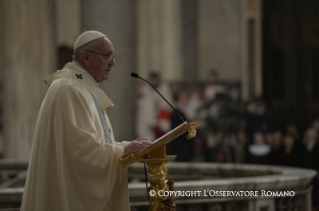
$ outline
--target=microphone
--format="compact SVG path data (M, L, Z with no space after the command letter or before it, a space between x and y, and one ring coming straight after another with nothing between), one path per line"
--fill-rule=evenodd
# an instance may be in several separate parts
M131 76L135 78L139 78L139 75L136 73L132 72L131 75Z
M179 113L166 99L150 82L142 78L136 73L132 72L131 75L132 77L141 79L142 80L149 84L166 102L174 111L179 117L182 123L186 122L185 121Z

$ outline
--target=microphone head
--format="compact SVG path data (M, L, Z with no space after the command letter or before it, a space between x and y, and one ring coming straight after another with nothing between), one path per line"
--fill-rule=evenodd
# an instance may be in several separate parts
M131 75L132 77L137 78L139 77L137 73L132 72Z

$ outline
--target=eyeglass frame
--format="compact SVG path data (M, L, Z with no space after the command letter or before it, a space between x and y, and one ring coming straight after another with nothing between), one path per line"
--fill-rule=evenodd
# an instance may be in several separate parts
M112 54L108 55L96 52L87 50L87 52L98 54L102 55L104 57L102 58L107 57L108 57L108 60L106 61L111 62L112 60L115 61L116 57L116 56Z

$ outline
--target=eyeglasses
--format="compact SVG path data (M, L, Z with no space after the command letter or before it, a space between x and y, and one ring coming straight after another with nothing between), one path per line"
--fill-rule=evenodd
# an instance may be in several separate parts
M92 51L88 51L88 52L102 55L104 59L108 61L109 62L113 61L111 60L115 61L116 57L116 56L112 54L110 55L100 53ZM109 59L106 59L107 58Z

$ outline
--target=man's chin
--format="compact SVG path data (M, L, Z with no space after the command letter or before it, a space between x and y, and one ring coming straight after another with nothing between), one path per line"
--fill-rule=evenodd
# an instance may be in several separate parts
M109 79L109 75L107 74L108 75L104 75L102 81L102 82L108 80Z

